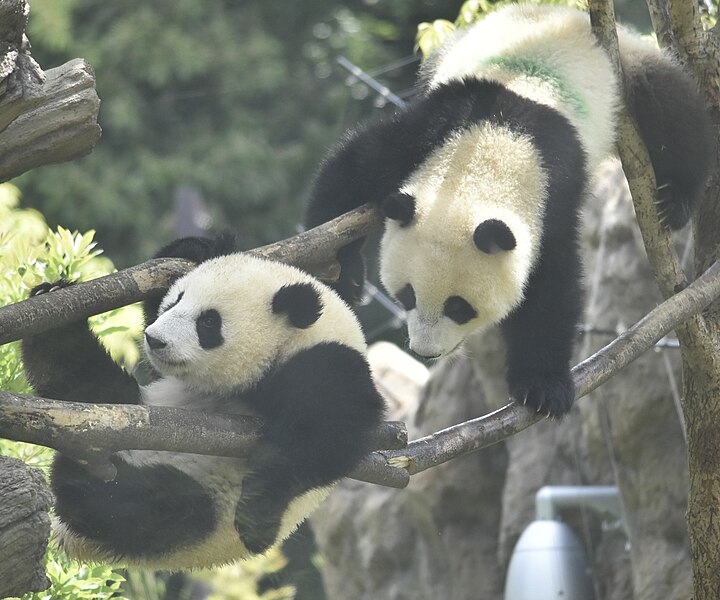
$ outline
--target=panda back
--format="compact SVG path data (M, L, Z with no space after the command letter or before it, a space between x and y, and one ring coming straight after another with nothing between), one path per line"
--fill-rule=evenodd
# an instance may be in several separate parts
M617 80L609 60L592 35L587 14L570 8L520 4L505 7L489 14L478 23L453 37L429 62L422 77L428 90L453 80L476 77L497 81L516 93L533 101L552 107L567 117L576 129L587 154L590 170L613 151L615 115L619 101Z

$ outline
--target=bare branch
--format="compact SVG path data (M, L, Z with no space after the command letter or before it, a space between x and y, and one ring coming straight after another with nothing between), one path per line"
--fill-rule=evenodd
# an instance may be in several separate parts
M720 295L720 260L704 274L684 290L658 306L645 317L615 340L575 367L572 372L576 390L576 399L587 394L616 374L684 321L704 308ZM406 449L380 452L393 464L405 464L409 472L413 474L501 441L527 428L546 417L531 412L513 402L488 415L450 427L423 438L410 442Z
M178 409L119 405L94 405L62 402L0 393L0 436L61 449L83 461L98 474L107 477L113 474L104 457L116 450L134 448L182 451L216 455L242 456L257 440L259 420L249 418L228 418ZM489 415L454 426L412 442L405 449L374 452L351 476L377 484L399 487L406 485L408 473L416 473L454 458L498 442L528 427L543 418L518 405L510 404ZM574 368L573 374L578 398L592 391L654 345L658 340L720 296L720 260L687 288L657 307L635 325L607 346ZM380 448L399 448L406 441L397 425L385 424L375 445ZM88 455L87 447L97 452L98 456ZM406 471L393 465L406 465Z
M81 59L76 59L56 68L47 71L45 83L25 92L23 96L10 104L8 110L19 114L0 134L0 181L6 181L38 166L71 160L89 153L100 137L101 130L97 122L100 101L96 93L94 72L88 63Z
M28 0L3 0L0 4L0 181L5 181L37 166L74 159L91 151L101 134L97 120L99 101L96 93L94 72L86 61L77 59L44 73L30 55L30 45L25 33L29 11Z
M15 304L0 308L0 344L23 338L72 321L130 304L164 292L173 280L187 273L194 265L190 261L175 259L154 259L128 269L71 287L59 290L51 295L40 295ZM252 250L251 254L295 265L317 274L320 270L326 276L329 270L328 264L334 264L336 251L341 247L354 240L367 235L371 230L380 226L381 218L379 211L372 205L364 205L327 223L288 239Z
M0 437L51 447L71 456L98 476L111 481L115 475L114 467L107 457L115 451L132 449L186 452L206 455L243 457L258 443L262 421L258 417L221 415L175 408L148 406L75 403L0 392ZM358 469L357 478L370 482L378 474L382 484L402 487L407 484L408 474L377 463L377 459L368 458ZM407 444L407 431L403 423L386 422L376 431L375 448L401 448Z

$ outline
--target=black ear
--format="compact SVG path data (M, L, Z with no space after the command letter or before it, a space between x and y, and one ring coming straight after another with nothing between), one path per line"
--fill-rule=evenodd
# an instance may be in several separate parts
M401 192L394 192L386 197L382 204L382 209L384 216L393 220L399 221L401 226L404 227L411 223L415 214L415 198L408 194Z
M323 306L318 292L311 283L300 283L283 286L273 297L272 306L273 313L277 314L286 313L292 326L302 329L308 328L318 320L322 313Z
M516 246L516 239L509 227L502 221L495 219L491 219L485 221L478 225L474 232L473 237L475 245L483 252L489 254L493 254L499 250L506 251L513 250Z

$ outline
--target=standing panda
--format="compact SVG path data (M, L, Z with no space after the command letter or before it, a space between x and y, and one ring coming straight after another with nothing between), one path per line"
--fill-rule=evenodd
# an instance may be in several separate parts
M333 483L349 473L372 448L372 438L383 416L384 404L373 383L366 359L364 336L352 311L333 291L296 268L236 253L207 260L173 284L160 304L147 304L149 326L145 330L145 353L160 378L143 389L111 360L82 320L23 340L22 353L28 377L38 395L67 401L140 404L186 408L221 414L262 416L264 422L260 444L247 459L140 450L121 451L111 458L118 471L114 482L96 478L68 456L57 454L52 468L52 487L56 497L56 537L69 556L77 559L172 569L203 567L226 563L260 553L287 537L328 494ZM214 249L193 238L174 245L165 255L198 257ZM37 295L68 284L43 284L32 292Z
M366 202L379 202L386 218L380 253L380 276L385 288L406 308L410 349L422 357L435 358L452 353L473 330L499 322L507 345L507 377L511 398L556 418L568 412L575 394L569 370L572 348L582 310L581 265L578 249L578 212L591 175L599 162L613 151L621 88L606 53L597 45L586 14L569 8L521 4L502 7L466 30L459 32L426 63L421 74L419 96L407 109L382 122L351 130L327 156L315 180L305 224L311 228ZM659 189L659 211L665 223L674 230L685 225L708 177L712 145L709 117L693 83L667 56L620 27L619 42L629 104L650 153ZM357 301L365 278L360 239L337 252L342 271L335 288L349 302Z

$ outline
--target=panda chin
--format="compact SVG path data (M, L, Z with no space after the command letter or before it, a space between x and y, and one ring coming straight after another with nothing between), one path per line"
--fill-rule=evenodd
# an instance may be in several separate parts
M164 375L179 377L188 372L189 368L189 364L188 361L182 360L172 360L159 357L153 353L148 353L147 356L152 365L156 370Z
M423 354L412 349L412 343L411 342L410 347L411 352L419 358L428 361L436 362L444 358L453 357L458 356L462 351L461 349L463 345L464 337L453 347L449 350L441 352L437 354Z

